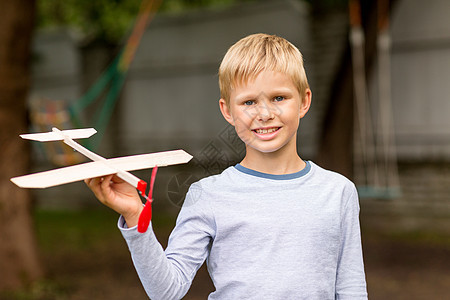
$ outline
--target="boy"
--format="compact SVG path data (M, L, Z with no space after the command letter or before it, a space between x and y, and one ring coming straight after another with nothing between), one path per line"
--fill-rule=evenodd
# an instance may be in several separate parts
M165 253L150 229L142 235L135 229L143 205L135 190L115 176L87 180L88 185L101 202L120 213L119 227L129 247L135 267L146 291L151 299L180 299L185 295L197 270L206 259L209 273L216 289L208 299L367 299L360 235L358 198L354 185L341 175L325 170L309 161L303 161L297 153L296 140L299 123L310 107L311 95L303 65L302 55L297 48L283 38L262 34L255 34L242 39L228 50L219 68L219 81L221 94L220 109L225 119L232 125L246 146L246 154L241 163L227 169L220 174L203 179L191 186L172 233Z

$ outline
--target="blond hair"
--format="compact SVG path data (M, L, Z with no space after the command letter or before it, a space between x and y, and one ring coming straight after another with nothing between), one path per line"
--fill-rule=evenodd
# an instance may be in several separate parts
M297 88L302 97L309 86L303 64L303 58L301 53L295 46L285 39L274 35L262 34L252 34L240 40L230 47L223 59L219 68L219 84L221 96L229 105L230 93L232 88L236 86L247 82L256 78L262 70L273 71L283 73L289 76Z

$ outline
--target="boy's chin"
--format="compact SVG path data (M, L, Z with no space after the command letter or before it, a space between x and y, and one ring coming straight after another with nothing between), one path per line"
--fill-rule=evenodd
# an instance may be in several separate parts
M278 152L282 147L283 146L279 146L263 145L250 144L246 146L247 150L247 153L251 152L265 154L269 154Z
M264 154L265 155L285 153L289 153L291 152L296 154L298 149L294 138L290 140L284 142L286 143L280 143L280 141L256 141L254 140L246 145L247 154L251 152L256 153Z

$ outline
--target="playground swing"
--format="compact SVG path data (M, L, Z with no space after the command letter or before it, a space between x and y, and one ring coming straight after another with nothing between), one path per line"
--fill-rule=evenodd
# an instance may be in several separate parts
M388 20L389 16L388 0L378 1L378 33L377 37L378 67L377 71L378 79L378 105L376 120L378 125L376 131L373 120L373 114L369 100L366 79L364 44L364 33L361 23L359 0L350 0L349 6L350 10L350 35L354 82L354 97L355 101L354 110L354 171L358 192L361 198L388 199L398 198L401 194L397 164L397 155L395 145L390 80L390 41Z
M51 130L51 128L55 126L62 129L85 127L92 127L96 128L99 134L87 141L83 145L92 150L96 150L100 144L117 102L128 72L130 66L146 28L155 15L161 3L161 0L143 0L134 26L132 32L122 50L85 94L75 101L71 103L67 101L42 98L30 101L30 117L33 130L42 132ZM42 150L49 161L57 165L69 165L85 161L83 157L61 143L46 143ZM95 103L99 105L89 123L82 119L83 112L91 107Z

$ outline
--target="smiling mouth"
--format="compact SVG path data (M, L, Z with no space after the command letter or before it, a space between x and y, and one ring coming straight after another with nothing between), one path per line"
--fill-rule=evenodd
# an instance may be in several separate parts
M258 129L252 130L255 132L259 134L267 134L275 132L279 130L281 128L279 127L274 127L274 128Z

